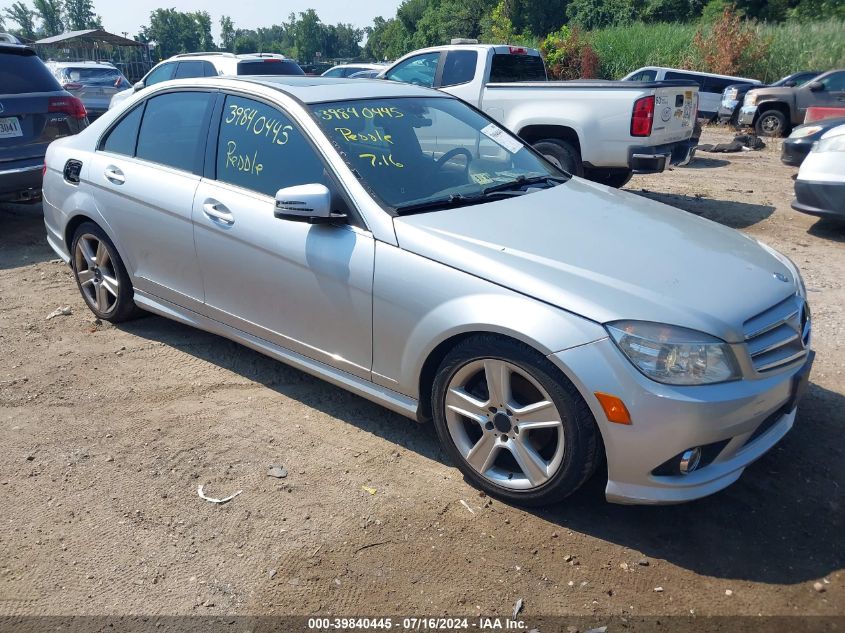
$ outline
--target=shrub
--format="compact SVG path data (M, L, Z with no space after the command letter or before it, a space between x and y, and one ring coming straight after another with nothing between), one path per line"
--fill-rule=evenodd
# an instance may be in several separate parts
M760 63L767 55L771 39L758 36L751 23L743 20L733 7L726 6L718 19L710 25L704 26L696 32L692 42L696 57L685 61L684 67L720 74L747 76L754 74Z
M545 58L550 75L556 79L597 78L599 71L599 57L588 41L584 38L577 27L570 28L564 25L559 31L549 34L542 43L540 47L542 53Z

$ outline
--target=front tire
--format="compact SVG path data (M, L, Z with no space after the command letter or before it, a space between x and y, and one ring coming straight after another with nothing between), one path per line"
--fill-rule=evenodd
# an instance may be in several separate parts
M580 153L574 145L566 141L554 139L544 139L533 144L533 148L546 158L550 162L557 167L570 174L576 176L583 177L584 171Z
M768 110L761 113L755 123L755 130L758 136L782 137L786 136L788 123L785 115L780 110Z
M594 419L586 403L571 383L542 355L520 342L491 335L478 335L462 341L444 359L435 378L432 395L432 408L436 431L445 450L470 482L492 496L517 504L532 506L555 503L570 495L594 473L600 458L600 438Z
M78 288L89 309L100 319L115 323L126 321L141 315L141 311L134 302L134 292L132 284L124 265L112 241L99 226L91 222L85 222L78 227L73 238L71 248L71 265Z

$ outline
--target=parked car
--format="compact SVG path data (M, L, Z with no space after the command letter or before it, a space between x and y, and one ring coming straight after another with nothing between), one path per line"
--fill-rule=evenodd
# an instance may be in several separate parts
M116 93L132 87L130 83L114 65L104 62L65 62L47 61L47 66L65 90L82 100L88 114L89 122L94 120L108 110L111 99Z
M337 65L322 73L322 77L329 77L344 78L349 77L357 73L365 71L375 71L377 73L384 69L384 64L360 63L350 63Z
M443 92L385 81L284 77L186 79L154 85L106 114L79 136L54 142L48 152L44 210L48 243L71 267L85 303L98 318L118 323L144 309L230 338L412 418L433 421L446 451L469 480L491 495L524 504L550 504L577 489L607 457L607 499L627 503L674 503L708 495L736 481L745 467L774 446L792 428L811 364L809 311L800 272L788 258L732 229L650 200L569 176L481 111ZM440 150L434 157L426 148L436 136Z
M739 116L739 124L743 126L753 126L759 135L786 136L794 125L802 124L808 106L838 106L845 105L845 69L829 71L820 75L813 80L796 87L785 87L755 88L746 94Z
M649 66L638 69L623 77L623 81L649 81L678 80L696 83L699 87L699 100L698 113L700 117L709 120L715 120L720 107L723 91L730 85L743 85L754 86L762 84L759 80L725 75L662 67Z
M479 108L527 141L549 160L569 173L619 188L630 180L632 174L661 172L670 165L685 162L690 157L697 139L692 138L696 120L697 84L690 82L639 82L583 81L549 82L541 54L535 49L503 45L454 44L413 51L382 72L381 78L435 88L456 96Z
M801 125L794 128L788 138L784 141L782 146L781 161L785 164L793 166L800 166L816 142L828 131L838 126L845 124L845 117L835 117Z
M754 84L745 83L729 85L724 91L718 113L718 123L736 125L738 122L739 112L745 96L749 90L755 87L798 87L822 74L818 71L800 71L784 77L771 84L758 86Z
M795 182L795 197L792 202L792 208L803 213L826 217L834 217L840 220L845 220L845 124L833 128L824 133L814 146L802 164Z
M88 125L85 108L80 100L64 90L32 49L23 45L0 42L0 201L34 201L40 198L45 153L49 144L56 139L78 133Z
M176 55L154 66L149 73L130 89L118 93L113 96L109 107L113 107L130 97L133 93L166 80L183 78L225 75L239 76L246 75L305 75L301 67L295 62L279 54L261 53L235 55L231 53L217 52L201 52Z

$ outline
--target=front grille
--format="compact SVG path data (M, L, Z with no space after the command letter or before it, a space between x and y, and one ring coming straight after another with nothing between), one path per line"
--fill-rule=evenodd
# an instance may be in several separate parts
M809 343L811 326L809 309L805 301L796 295L789 298L745 322L744 327L746 345L755 370L761 374L793 363L805 357Z

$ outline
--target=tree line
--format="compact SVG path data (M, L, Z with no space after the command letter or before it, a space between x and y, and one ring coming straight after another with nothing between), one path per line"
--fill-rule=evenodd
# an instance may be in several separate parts
M349 24L324 24L314 9L289 15L287 21L256 29L238 28L230 15L220 18L220 43L215 43L212 33L213 21L208 11L183 12L164 7L151 11L149 22L134 36L136 40L155 44L156 56L163 59L178 53L217 50L239 53L258 52L282 52L303 62L358 58L381 60L394 59L413 49L444 43L455 37L476 38L486 42L535 43L565 27L587 31L639 22L685 22L715 20L731 5L742 17L775 23L790 20L845 19L845 3L840 0L604 0L403 0L392 18L377 17L371 25L361 29ZM36 39L72 30L103 27L101 18L95 13L92 0L18 0L0 12L0 30L8 29L26 39Z

